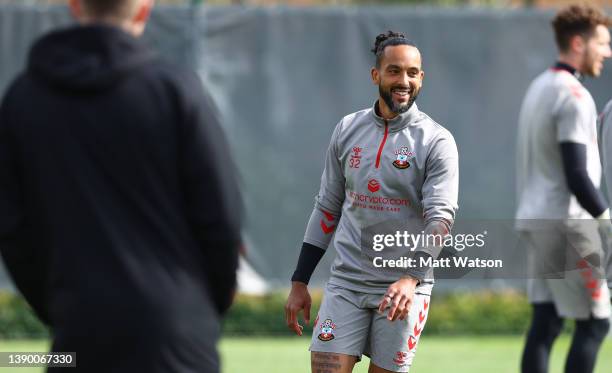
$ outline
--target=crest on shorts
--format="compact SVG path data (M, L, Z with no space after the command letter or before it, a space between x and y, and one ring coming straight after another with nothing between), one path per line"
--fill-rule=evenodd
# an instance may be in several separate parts
M393 162L393 166L399 169L405 169L411 166L407 158L413 155L413 153L409 151L407 147L402 147L401 149L395 150L394 154L395 153L397 157L395 161Z
M325 342L333 340L335 337L333 333L336 326L331 319L325 319L321 324L320 328L321 332L318 336L318 339Z
M402 366L406 365L406 360L408 356L408 353L401 351L397 351L395 356L393 359L394 363L401 367Z

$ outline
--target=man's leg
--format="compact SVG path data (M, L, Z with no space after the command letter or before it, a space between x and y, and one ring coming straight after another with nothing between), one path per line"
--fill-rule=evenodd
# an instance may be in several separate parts
M553 303L541 303L537 304L533 304L533 311L532 322L528 333L521 364L521 373L547 373L548 369L549 355L554 341L562 330L563 323L563 319L559 317Z
M592 317L587 320L577 320L571 347L567 359L565 370L566 373L589 373L593 372L598 352L600 348L601 344L608 332L610 324L608 319L596 319Z
M578 284L568 289L574 288L574 293L583 295L581 300L569 292L564 298L570 299L570 305L584 304L584 308L565 306L558 307L560 314L568 318L576 319L575 329L570 350L567 357L565 372L593 372L597 356L602 343L610 328L610 319L611 315L609 283L610 277L610 249L607 234L604 240L600 240L599 231L588 234L589 224L584 224L577 234L569 235L570 243L577 253L582 254L577 263L577 270L566 274L566 279L578 271L580 279L574 281Z
M356 362L360 360L368 335L370 327L372 310L362 307L364 294L352 291L340 287L328 284L325 289L322 302L313 326L313 332L310 349L311 353L311 368L313 373L347 373L351 372Z
M349 355L335 353L317 352L311 352L311 373L351 373L355 364L357 361L357 357Z
M415 356L418 344L425 327L430 307L430 295L415 293L407 318L403 320L388 321L386 313L382 314L374 313L370 334L370 339L364 353L371 358L369 373L398 372L408 372ZM377 306L383 296L372 296L372 305ZM420 287L416 287L418 292Z
M548 373L549 357L552 346L562 329L563 325L563 319L556 310L555 299L551 287L556 282L562 282L565 266L566 254L564 250L567 245L565 234L559 233L555 229L535 232L524 232L521 236L527 250L528 277L527 282L527 295L532 307L532 313L531 324L527 334L521 362L521 373Z

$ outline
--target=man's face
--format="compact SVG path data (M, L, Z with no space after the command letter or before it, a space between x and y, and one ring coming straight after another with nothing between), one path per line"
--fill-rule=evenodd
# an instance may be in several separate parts
M586 75L593 77L597 77L601 75L603 67L604 60L611 57L612 53L610 47L610 33L606 26L598 25L595 30L592 36L586 40L586 44L583 56L583 62L581 68L581 72Z
M410 108L416 99L421 89L424 73L421 68L421 56L417 48L407 45L387 46L382 55L379 68L372 68L372 76L374 83L378 85L380 96L390 111L396 114L404 113Z

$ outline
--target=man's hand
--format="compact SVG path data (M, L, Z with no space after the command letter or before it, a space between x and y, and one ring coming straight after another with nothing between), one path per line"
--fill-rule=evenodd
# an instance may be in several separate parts
M411 277L404 277L390 285L379 305L379 313L383 313L386 308L390 307L387 319L391 321L394 321L398 319L403 320L406 318L410 309L414 295L415 289L419 281Z
M297 281L293 281L291 291L289 295L285 306L286 320L288 328L294 331L297 335L301 336L302 334L303 326L298 323L298 314L300 310L304 310L304 320L306 324L309 324L310 319L311 297L308 291L307 286L305 283Z

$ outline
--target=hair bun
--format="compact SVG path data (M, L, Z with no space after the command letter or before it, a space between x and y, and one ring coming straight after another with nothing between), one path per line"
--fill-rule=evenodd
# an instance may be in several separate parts
M371 50L376 56L379 50L379 49L384 42L390 39L401 38L401 39L405 39L405 35L403 33L395 32L390 30L385 33L379 34L376 38L375 44L373 49Z

